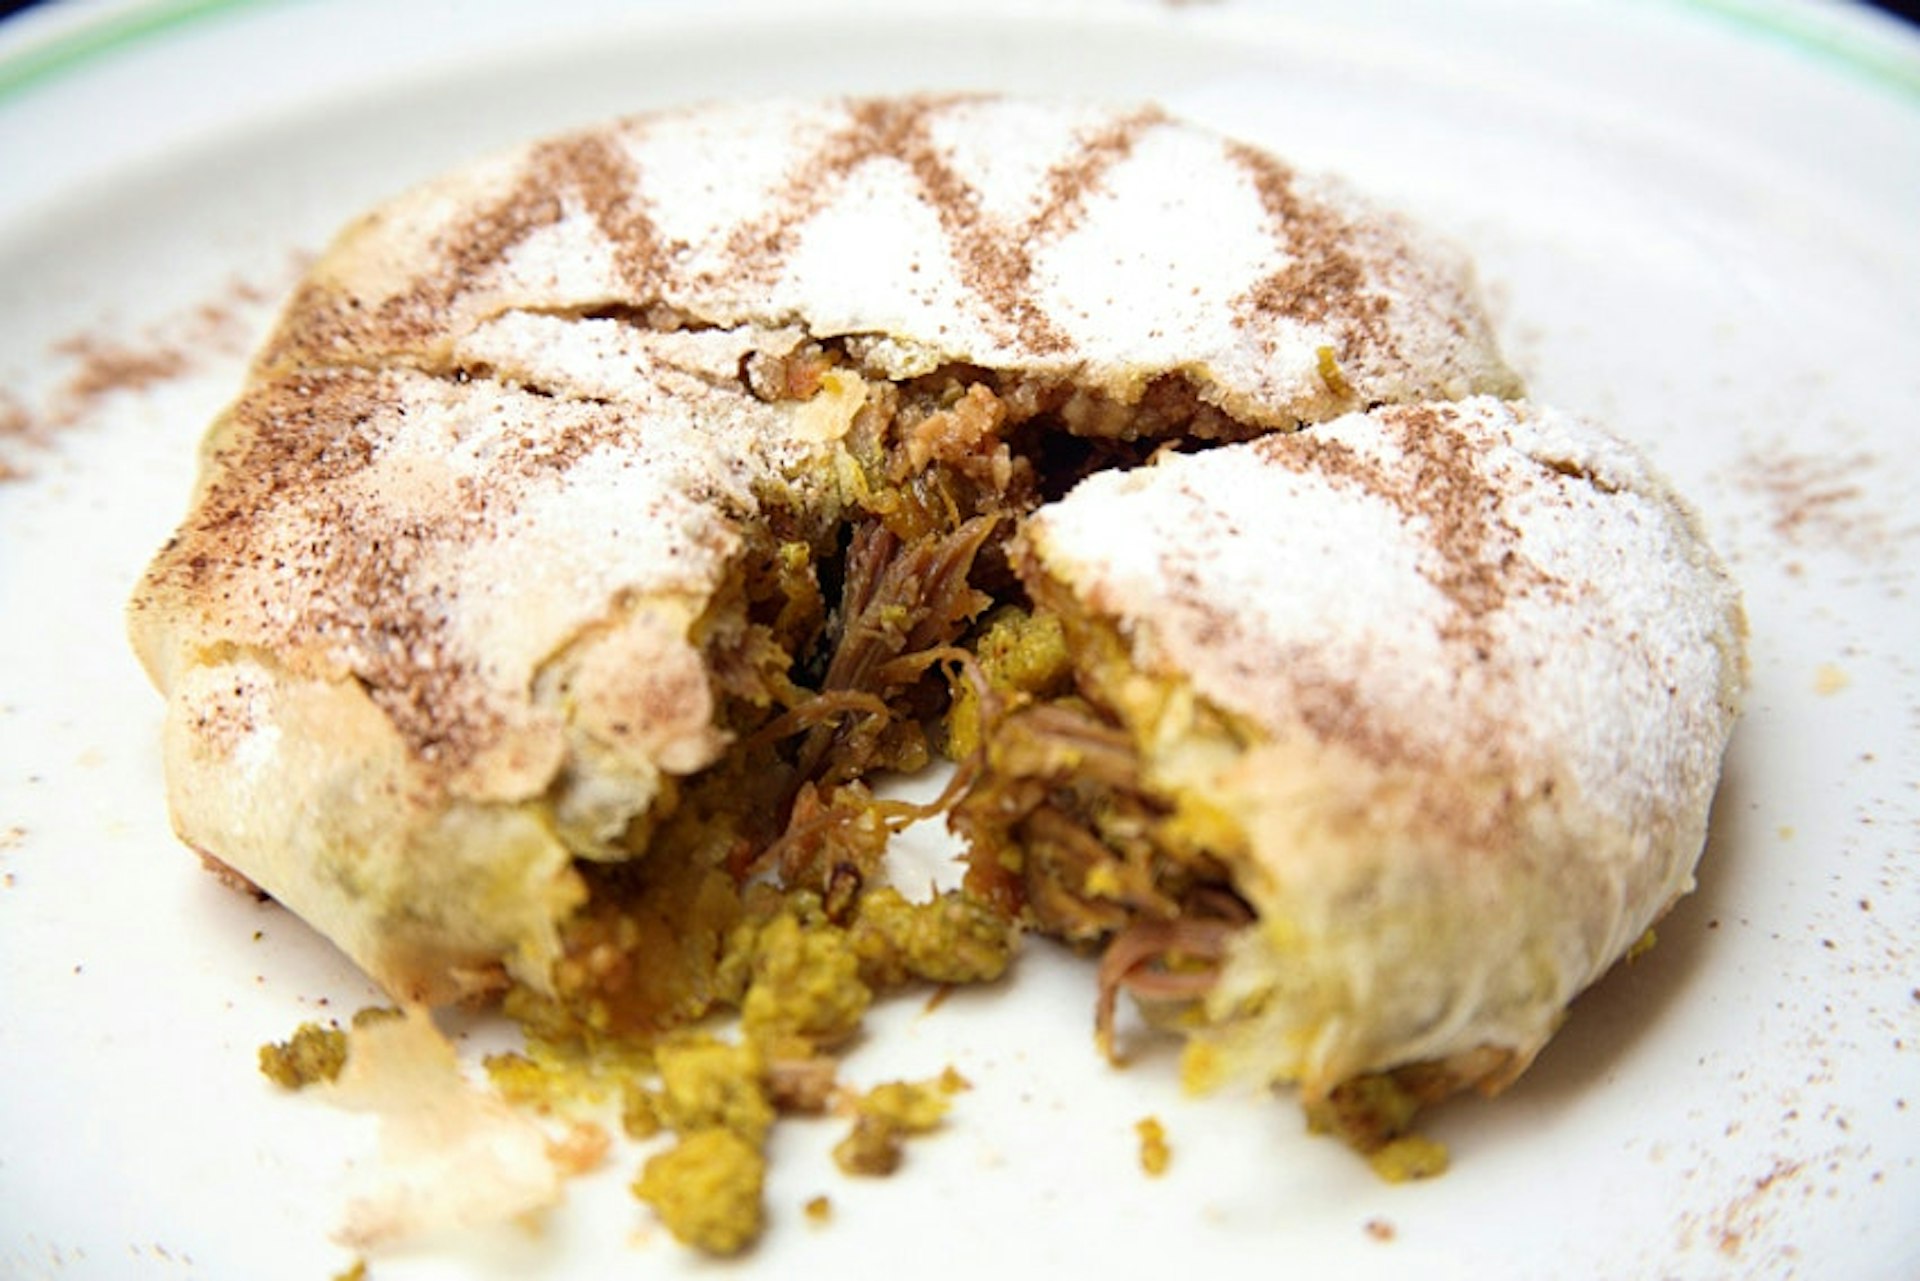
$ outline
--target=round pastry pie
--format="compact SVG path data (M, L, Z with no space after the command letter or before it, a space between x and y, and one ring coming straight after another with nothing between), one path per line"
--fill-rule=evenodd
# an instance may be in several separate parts
M354 222L313 266L208 442L193 507L135 593L132 640L167 702L165 761L175 827L205 857L301 914L400 1000L431 1004L503 989L596 1031L684 1023L728 986L717 956L752 881L773 866L843 908L873 870L861 855L892 821L861 780L956 754L956 825L974 845L970 903L1106 949L1105 990L1202 1009L1205 1045L1318 1093L1409 1064L1443 1064L1447 1081L1495 1084L1525 1064L1565 1005L1689 882L1739 680L1737 604L1687 516L1630 451L1595 431L1520 404L1461 255L1332 183L1157 111L973 97L723 105L633 118L528 146L427 183Z
M1359 404L1510 389L1461 260L1404 225L1257 152L1157 114L962 98L728 106L637 118L530 146L427 184L353 223L309 271L236 402L211 430L194 508L140 585L131 618L136 649L170 702L165 745L172 812L183 838L305 917L397 995L435 1003L511 977L545 986L596 868L646 856L660 823L716 770L732 776L758 729L827 683L822 653L842 638L849 543L888 563L946 548L960 580L1014 519L1087 471L1169 440L1221 440L1327 417ZM957 640L974 611L970 598L928 625L896 646ZM891 742L836 767L846 777L911 750Z

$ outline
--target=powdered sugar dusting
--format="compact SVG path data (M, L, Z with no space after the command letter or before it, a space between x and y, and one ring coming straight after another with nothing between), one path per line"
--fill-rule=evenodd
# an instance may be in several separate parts
M1514 387L1479 313L1465 263L1397 221L1247 150L1148 110L1103 111L959 96L720 107L630 120L541 144L403 198L341 240L289 319L278 349L290 358L335 360L347 345L387 351L458 339L467 328L510 310L668 303L703 324L780 326L804 317L815 334L881 333L938 350L945 359L1061 372L1131 393L1162 372L1191 371L1214 383L1211 399L1255 421L1287 427L1359 404ZM1117 305L1114 280L1135 282L1126 307ZM1338 364L1340 386L1327 385L1325 359Z
M545 397L492 382L436 379L417 374L343 372L264 383L236 407L241 443L225 456L196 515L154 565L142 610L180 609L193 625L234 643L271 650L295 674L361 678L419 757L479 784L505 767L549 758L529 746L559 733L529 703L534 674L544 660L630 593L704 600L740 545L728 512L750 511L752 475L708 434L701 410L721 395L700 385L630 386L628 406ZM724 414L774 411L735 395ZM179 641L156 634L148 646Z
M1510 775L1519 790L1566 774L1598 810L1636 821L1704 804L1716 779L1738 673L1735 593L1672 498L1630 449L1562 415L1481 398L1457 406L1396 408L1088 482L1036 520L1032 537L1047 568L1133 635L1136 659L1154 670L1186 675L1208 699L1278 734L1300 725L1379 764Z
M263 378L224 423L204 502L155 565L140 608L169 626L135 625L150 668L164 674L210 639L264 648L307 677L361 679L420 759L479 791L516 795L536 780L496 766L553 759L531 686L539 664L620 602L665 593L704 603L756 511L756 484L831 484L832 427L759 402L740 379L745 356L840 333L884 336L927 358L1060 373L1136 396L1153 375L1184 370L1256 422L1287 426L1331 411L1325 360L1346 361L1362 395L1371 369L1393 371L1379 389L1506 381L1462 269L1442 256L1431 269L1392 221L1296 192L1290 172L1146 108L1122 112L961 96L709 108L633 119L536 143L409 192L350 227L307 276L261 362ZM1434 274L1435 288L1382 329L1380 293L1409 268ZM1292 294L1274 280L1305 253L1337 256L1341 270ZM1139 285L1118 308L1115 280Z
M1219 751L1183 698L1145 699L1134 682L1087 671L1102 696L1118 703L1165 787L1223 804L1241 827L1234 879L1262 922L1237 937L1209 1001L1215 1016L1247 1019L1221 1033L1245 1070L1322 1091L1356 1074L1459 1058L1482 1087L1497 1088L1546 1042L1570 1002L1689 887L1744 680L1741 612L1733 588L1675 500L1632 451L1603 432L1545 409L1478 397L1461 403L1394 407L1089 480L1029 522L1026 576L1050 600L1067 593L1129 647L1133 665L1226 714L1239 729L1233 751Z

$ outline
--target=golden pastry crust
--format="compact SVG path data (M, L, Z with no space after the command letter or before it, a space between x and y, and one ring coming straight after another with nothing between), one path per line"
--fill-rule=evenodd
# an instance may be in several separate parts
M759 619L764 565L783 547L814 555L855 508L905 529L858 446L910 383L965 376L993 386L971 428L1002 463L998 486L1026 465L994 434L1021 415L1066 439L1291 428L1362 403L1513 389L1460 257L1333 186L1157 112L960 97L722 106L630 119L505 153L407 193L349 226L300 285L237 403L213 426L192 511L140 583L130 617L135 648L168 702L166 749L171 810L182 837L299 912L400 998L437 1003L513 979L545 988L594 864L640 857L653 824L742 737L742 706L771 717L778 684L753 644L794 623ZM956 430L924 435L898 482L938 511L957 475L979 488ZM771 395L762 369L787 370Z

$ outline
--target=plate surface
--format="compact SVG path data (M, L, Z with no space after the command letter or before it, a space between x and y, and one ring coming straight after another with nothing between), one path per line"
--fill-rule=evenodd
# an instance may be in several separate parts
M1389 1188L1332 1143L1308 1138L1291 1103L1238 1094L1183 1098L1166 1046L1115 1073L1091 1049L1088 965L1036 945L1002 989L886 1005L844 1071L856 1083L958 1067L975 1086L894 1180L852 1182L831 1169L832 1125L785 1126L775 1141L770 1234L741 1271L851 1276L1002 1274L1568 1277L1920 1276L1920 706L1919 518L1906 501L1920 368L1920 43L1853 9L1746 3L1359 3L825 4L279 5L178 1L57 8L0 25L0 461L20 474L0 485L0 1275L324 1278L354 1261L329 1235L372 1148L364 1120L273 1089L253 1070L256 1045L377 999L363 979L289 915L223 890L168 833L158 763L159 705L124 644L120 612L135 575L183 509L200 429L232 391L276 297L339 222L390 192L487 149L609 114L720 96L961 87L1142 98L1350 179L1463 241L1476 256L1507 347L1539 399L1597 416L1643 444L1689 497L1744 585L1752 627L1753 695L1730 754L1699 889L1659 927L1659 946L1582 997L1562 1034L1507 1097L1441 1108L1430 1127L1455 1153L1446 1178ZM622 1149L535 1232L512 1228L375 1257L378 1279L704 1273L625 1194L638 1155ZM1166 1178L1140 1172L1133 1122L1160 1117L1175 1152ZM453 1025L473 1058L504 1034L483 1020ZM835 1214L812 1226L800 1207L823 1192Z

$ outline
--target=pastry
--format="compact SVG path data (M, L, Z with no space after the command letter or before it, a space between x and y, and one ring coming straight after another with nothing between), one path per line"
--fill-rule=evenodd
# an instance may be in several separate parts
M1200 447L1292 429L1369 405L1515 392L1461 256L1341 188L1157 111L959 97L726 105L637 117L520 148L425 184L349 225L298 287L236 401L211 428L190 512L139 583L129 618L135 649L166 700L165 756L172 818L184 841L310 921L401 1001L438 1003L509 986L556 999L594 1027L669 1023L704 1008L715 941L737 914L737 888L804 812L876 769L918 766L946 693L936 664L997 596L1017 595L1006 543L1024 516L1096 470L1139 464L1159 446Z
M1091 478L1025 521L1014 559L1037 608L1061 620L1073 678L1055 693L1011 700L986 720L986 773L960 808L975 843L975 879L1051 932L1103 946L1104 1028L1119 990L1132 990L1188 1032L1194 1072L1297 1083L1308 1104L1347 1109L1346 1127L1403 1125L1380 1114L1470 1086L1492 1093L1522 1071L1558 1026L1571 999L1630 949L1691 883L1744 680L1744 623L1737 592L1686 508L1637 452L1602 429L1545 407L1481 396L1453 403L1395 406Z

